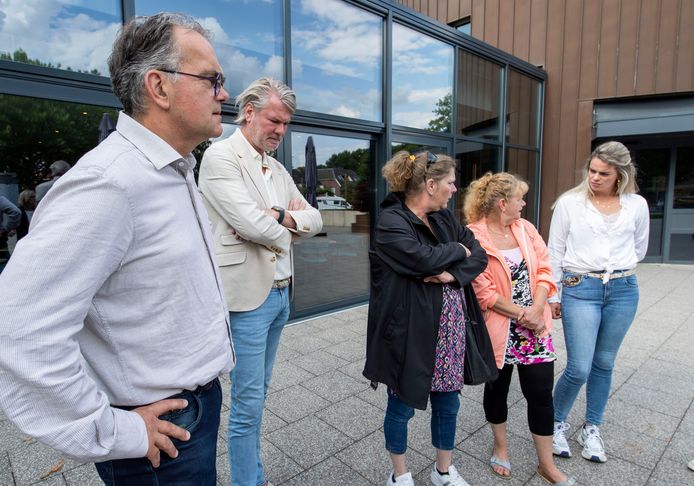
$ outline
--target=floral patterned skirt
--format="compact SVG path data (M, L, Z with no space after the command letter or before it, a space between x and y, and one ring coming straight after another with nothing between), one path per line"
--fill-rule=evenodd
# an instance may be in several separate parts
M431 391L442 392L456 391L463 388L464 378L463 374L465 346L465 301L462 289L457 289L449 285L443 285L443 304L440 318L434 370L431 387Z

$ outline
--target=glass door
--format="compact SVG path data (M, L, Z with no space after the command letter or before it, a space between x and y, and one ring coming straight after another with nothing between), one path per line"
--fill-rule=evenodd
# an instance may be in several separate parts
M633 153L638 170L637 182L639 186L639 193L648 201L650 216L650 235L646 261L657 262L689 263L694 262L694 147L681 146L677 147L666 147L635 150Z
M672 213L671 223L669 227L669 251L668 260L679 262L694 262L694 147L678 147L676 151L673 186Z
M634 154L638 169L637 176L637 183L639 187L639 192L648 202L650 217L650 235L646 260L658 262L663 261L663 240L666 211L669 171L671 152L671 148L642 149Z

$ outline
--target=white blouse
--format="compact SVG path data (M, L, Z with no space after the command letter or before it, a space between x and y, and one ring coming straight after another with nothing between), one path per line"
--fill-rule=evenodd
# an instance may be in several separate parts
M548 245L554 278L559 288L563 269L576 273L597 272L611 273L616 270L631 270L646 256L649 236L649 212L647 202L642 196L635 194L621 194L620 199L621 210L613 218L605 218L582 193L569 193L562 196L557 203L552 216Z

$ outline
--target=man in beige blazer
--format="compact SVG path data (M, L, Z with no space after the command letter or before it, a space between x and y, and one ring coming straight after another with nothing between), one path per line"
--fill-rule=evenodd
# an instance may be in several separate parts
M306 238L321 232L322 222L319 211L310 206L300 193L284 166L266 153L278 149L296 106L296 97L289 87L273 79L261 78L254 82L237 97L239 128L228 138L212 144L204 154L199 176L199 186L212 222L216 253L230 314L237 364L231 375L231 405L228 429L229 456L233 486L253 486L267 484L260 456L260 429L264 402L281 333L289 315L289 292L293 273L292 242L299 238Z

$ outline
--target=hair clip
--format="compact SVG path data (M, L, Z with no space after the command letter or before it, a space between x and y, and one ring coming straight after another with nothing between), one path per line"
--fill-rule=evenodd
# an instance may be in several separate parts
M416 157L414 156L416 155L411 155L413 154L409 155L409 159L412 161L414 161Z

